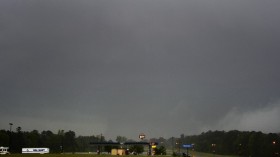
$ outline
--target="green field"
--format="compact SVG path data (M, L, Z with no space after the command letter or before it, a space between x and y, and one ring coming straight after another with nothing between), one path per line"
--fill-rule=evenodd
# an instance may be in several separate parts
M12 154L8 155L3 155L3 157L5 156L12 157L114 157L115 156L110 155L104 155L86 154ZM190 152L191 156L194 157L237 157L235 156L231 156L221 155L211 154L195 152ZM143 157L147 155L126 155L128 156L123 156L126 157ZM172 157L169 155L165 156L153 156L156 157ZM118 157L116 155L115 157Z

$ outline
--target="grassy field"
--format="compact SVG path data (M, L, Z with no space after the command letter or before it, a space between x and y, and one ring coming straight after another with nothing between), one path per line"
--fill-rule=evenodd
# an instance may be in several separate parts
M194 157L238 157L236 156L222 155L210 154L206 153L194 152L190 152L191 156Z
M3 155L3 157L5 156L12 157L116 157L118 156L104 155L86 154L11 154L9 155ZM194 157L237 157L235 156L228 156L212 154L203 153L195 152L190 152L191 156ZM143 157L146 155L137 155L139 156L132 155L128 155L123 157ZM156 157L166 157L164 156L153 156ZM170 155L169 157L171 157Z

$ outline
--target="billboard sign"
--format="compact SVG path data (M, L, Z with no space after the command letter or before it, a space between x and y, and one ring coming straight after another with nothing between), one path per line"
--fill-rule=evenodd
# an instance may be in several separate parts
M22 148L22 153L35 153L42 154L49 153L49 148Z

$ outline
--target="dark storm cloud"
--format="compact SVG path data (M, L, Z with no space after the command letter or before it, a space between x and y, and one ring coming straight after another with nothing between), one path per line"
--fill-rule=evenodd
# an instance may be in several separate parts
M118 134L134 138L142 131L150 137L173 136L181 134L195 134L212 129L223 129L258 130L268 132L276 132L280 130L277 120L279 119L280 75L277 69L279 65L279 12L279 1L221 1L217 0L193 1L167 1L163 0L131 1L126 0L106 1L0 1L0 69L1 87L0 92L2 128L12 122L26 130L30 129L47 130L70 129L84 135L97 134L102 133L114 139Z

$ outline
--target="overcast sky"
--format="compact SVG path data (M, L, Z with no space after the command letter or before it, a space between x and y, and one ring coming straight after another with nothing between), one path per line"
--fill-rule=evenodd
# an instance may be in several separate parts
M229 130L236 129L242 131L280 132L280 22L280 0L113 0L0 0L0 99L1 111L0 129L8 130L10 121L14 124L13 130L20 125L23 131L38 130L50 130L56 133L59 129L75 131L77 135L98 135L102 133L107 139L115 140L119 134L136 140L140 132L146 134L147 138L179 136L181 134L192 135L211 130Z

